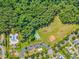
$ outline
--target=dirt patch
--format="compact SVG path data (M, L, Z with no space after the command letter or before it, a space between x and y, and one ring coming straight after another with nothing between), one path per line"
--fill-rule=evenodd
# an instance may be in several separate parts
M44 29L43 31L44 33L48 33L49 32L48 29Z
M52 34L49 38L49 41L52 42L56 40L56 37L53 35Z

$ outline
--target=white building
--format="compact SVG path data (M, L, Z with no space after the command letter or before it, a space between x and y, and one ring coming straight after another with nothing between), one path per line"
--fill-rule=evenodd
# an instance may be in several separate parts
M14 34L10 34L10 45L14 45L18 43L18 33Z

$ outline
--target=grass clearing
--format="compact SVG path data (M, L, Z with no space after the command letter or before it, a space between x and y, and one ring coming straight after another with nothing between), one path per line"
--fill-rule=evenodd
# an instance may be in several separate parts
M64 24L60 21L59 16L57 16L54 18L54 22L53 20L52 23L47 27L41 28L38 30L37 31L41 38L39 39L41 40L36 40L31 42L30 44L27 42L26 42L21 45L26 46L36 44L40 42L43 42L48 44L52 46L54 46L54 44L58 43L60 41L66 36L70 34L72 32L79 28L79 25L75 24ZM49 38L52 34L53 35L57 38L56 39L54 42L50 42L49 39Z
M42 28L37 31L39 34L41 38L39 41L41 41L52 45L52 46L56 43L62 40L64 37L68 35L72 32L79 28L79 25L75 24L64 24L60 21L59 16L57 16L53 19L55 20L47 27ZM48 40L51 35L54 35L56 38L57 39L53 42L49 42L49 40Z

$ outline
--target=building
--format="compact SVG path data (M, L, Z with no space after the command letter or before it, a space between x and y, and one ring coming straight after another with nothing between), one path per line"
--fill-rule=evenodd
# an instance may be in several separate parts
M79 44L79 39L75 39L74 42L74 44Z
M14 45L18 43L18 34L17 33L15 34L10 34L10 45Z
M60 58L58 59L65 59L63 55L62 55L58 57Z
M48 49L48 55L53 55L53 51L50 47L50 49Z

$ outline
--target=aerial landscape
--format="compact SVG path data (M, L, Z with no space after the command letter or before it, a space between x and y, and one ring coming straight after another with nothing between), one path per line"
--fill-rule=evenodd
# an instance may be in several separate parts
M79 59L79 0L0 0L0 59Z

